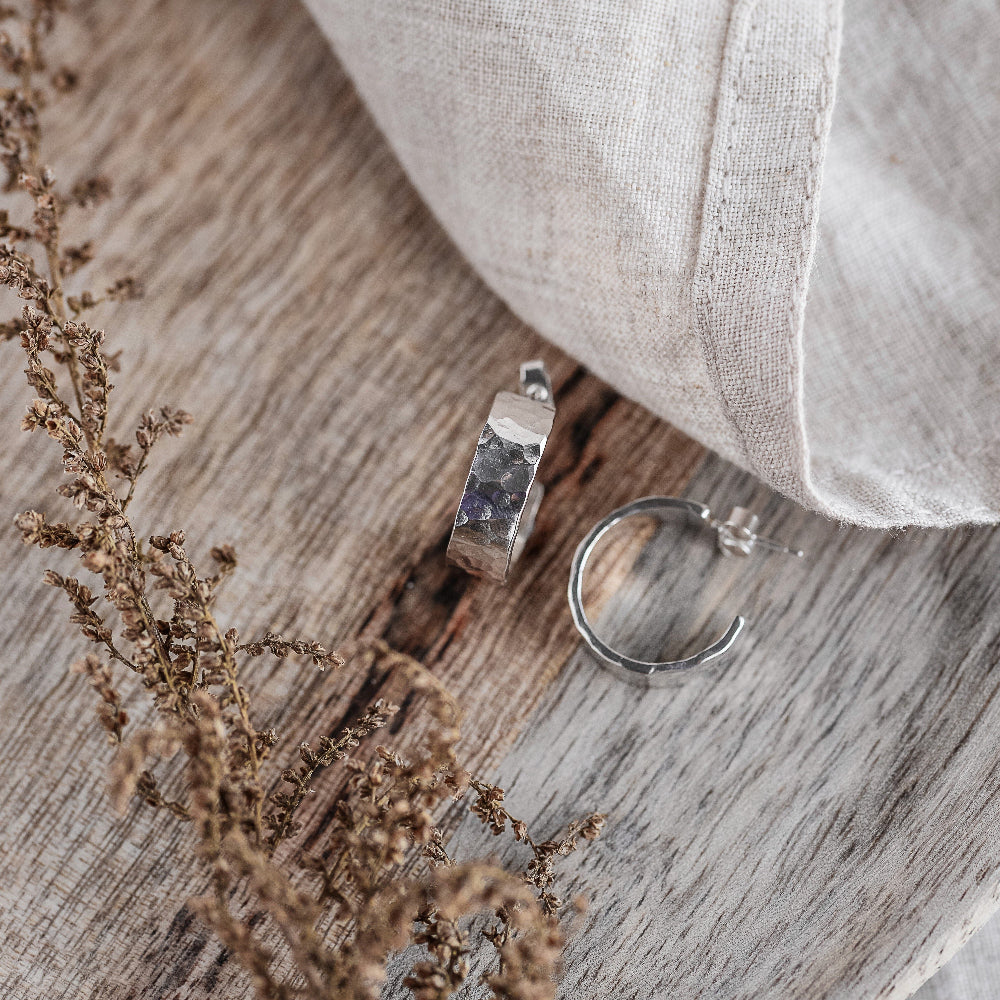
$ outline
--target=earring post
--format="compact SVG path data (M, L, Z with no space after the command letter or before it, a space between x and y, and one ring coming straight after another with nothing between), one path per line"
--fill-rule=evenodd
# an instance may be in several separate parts
M804 558L804 550L794 549L784 545L772 539L754 534L753 539L754 543L763 547L771 551L788 554L800 558Z
M787 554L800 558L804 558L804 552L784 545L776 540L756 534L756 529L760 519L747 508L734 507L728 518L724 521L713 519L709 521L710 526L717 531L720 550L726 555L745 557L751 554L754 547L758 546L775 552Z

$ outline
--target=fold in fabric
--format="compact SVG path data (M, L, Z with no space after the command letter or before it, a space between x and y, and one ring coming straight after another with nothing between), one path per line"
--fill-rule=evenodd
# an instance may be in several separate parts
M830 516L875 527L1000 521L999 267L1000 191L995 183L1000 106L989 43L1000 26L1000 10L983 0L945 11L933 0L885 6L849 0L684 0L676 4L491 0L401 0L393 5L306 0L418 190L482 278L527 322L623 392L790 497Z

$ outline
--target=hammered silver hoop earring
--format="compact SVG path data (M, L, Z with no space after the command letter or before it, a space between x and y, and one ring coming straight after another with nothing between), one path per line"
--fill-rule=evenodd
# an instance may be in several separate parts
M577 630L602 663L623 680L644 686L662 684L673 673L690 669L713 659L729 650L745 626L745 618L737 615L725 633L700 651L686 658L672 661L651 662L634 659L614 650L597 635L586 616L583 603L583 576L587 562L597 542L614 526L631 517L641 515L653 516L663 520L680 513L693 523L715 531L719 550L725 555L746 557L757 547L801 557L803 553L754 534L759 519L744 508L736 507L725 522L713 519L709 508L701 503L672 497L653 496L640 499L615 510L595 525L579 545L572 561L568 593L570 609Z
M472 574L505 584L510 569L520 555L532 531L544 491L535 475L555 417L552 384L542 361L530 361L520 367L520 393L502 391L497 394L478 441L470 472L458 508L447 550L447 560Z

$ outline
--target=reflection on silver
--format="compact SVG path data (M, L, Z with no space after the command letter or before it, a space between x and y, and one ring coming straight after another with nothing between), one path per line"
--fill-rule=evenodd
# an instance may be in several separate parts
M535 474L555 417L551 382L542 361L532 361L521 366L520 394L503 391L497 394L486 423L480 435L472 465L459 506L447 551L448 560L473 574L503 583L531 533L544 490L535 480Z
M736 507L725 522L712 519L710 509L703 504L678 498L653 496L637 500L614 511L595 525L579 545L572 561L568 593L570 608L575 626L591 649L616 676L631 683L643 686L662 685L672 673L693 668L726 652L733 644L745 625L745 618L737 615L724 635L699 652L681 660L653 662L636 660L614 650L596 635L584 611L582 592L584 570L596 543L610 529L628 517L639 515L656 516L662 520L679 511L695 523L716 530L719 550L725 555L748 556L756 546L801 557L803 553L753 533L759 519L744 508Z

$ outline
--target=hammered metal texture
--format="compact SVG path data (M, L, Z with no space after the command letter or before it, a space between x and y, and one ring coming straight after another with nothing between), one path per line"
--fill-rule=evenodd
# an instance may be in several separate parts
M518 536L519 526L555 414L551 404L506 391L497 394L486 423L480 435L471 469L459 506L447 553L450 560L467 571L503 583L506 579L516 542L524 543Z
M664 520L679 512L696 524L714 527L709 508L699 503L679 498L654 496L642 498L613 511L594 526L577 548L571 566L568 594L570 609L575 626L592 651L598 656L602 664L621 679L634 685L648 687L664 685L671 674L693 668L726 652L732 646L746 623L742 616L737 616L724 635L699 652L681 660L656 662L637 660L615 650L597 636L585 612L583 598L583 576L589 556L602 536L625 519L637 515L649 515Z

